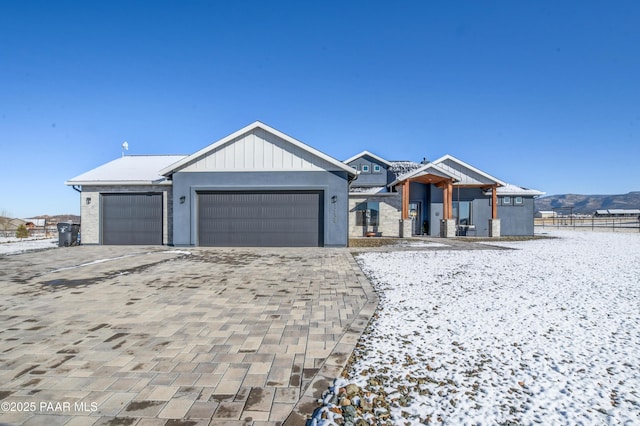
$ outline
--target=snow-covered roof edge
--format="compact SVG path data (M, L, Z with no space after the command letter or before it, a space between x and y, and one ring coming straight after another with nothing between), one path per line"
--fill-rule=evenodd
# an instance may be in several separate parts
M392 163L386 160L381 157L374 154L366 150L363 151L343 161L346 164L366 155L371 157L380 162L390 167L392 166Z
M129 155L117 158L79 175L66 181L65 185L71 186L78 185L138 185L171 184L158 172L163 168L168 166L186 157L186 155Z
M497 195L523 196L533 196L533 197L545 195L545 192L540 191L532 189L522 187L512 184L507 183L503 186L497 188ZM492 192L490 188L489 190L485 191L485 195L490 195Z

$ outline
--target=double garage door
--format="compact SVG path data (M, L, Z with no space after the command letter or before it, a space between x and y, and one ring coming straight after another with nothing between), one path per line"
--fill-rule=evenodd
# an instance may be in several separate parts
M323 246L323 191L263 191L259 192L227 191L225 192L204 192L198 193L197 223L198 245L203 246L270 246L275 247L312 246Z
M161 245L163 233L162 193L143 193L141 194L103 194L101 198L102 221L102 244L109 245Z

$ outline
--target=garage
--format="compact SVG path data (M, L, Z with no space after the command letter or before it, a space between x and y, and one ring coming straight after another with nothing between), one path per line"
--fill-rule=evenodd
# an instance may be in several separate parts
M323 246L323 215L324 195L323 191L303 191L232 191L198 192L197 197L197 216L198 246L253 246L292 247Z
M109 245L161 245L163 234L163 214L162 193L156 193L130 194L120 193L118 194L102 194L101 199L102 244Z

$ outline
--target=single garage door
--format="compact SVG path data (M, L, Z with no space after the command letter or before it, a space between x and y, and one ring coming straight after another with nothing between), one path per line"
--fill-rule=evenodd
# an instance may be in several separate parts
M162 245L162 193L145 193L143 194L102 194L102 244L109 245Z
M249 192L237 191L239 192L204 192L198 194L198 245L203 246L260 246L281 247L304 246L323 246L323 191Z

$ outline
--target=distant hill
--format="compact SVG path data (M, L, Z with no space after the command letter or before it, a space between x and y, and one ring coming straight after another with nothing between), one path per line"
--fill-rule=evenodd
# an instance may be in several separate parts
M573 213L578 214L593 214L595 210L604 209L640 209L640 191L635 191L627 194L615 195L588 195L568 194L554 195L542 197L535 200L535 211L550 210L560 207L573 207Z

